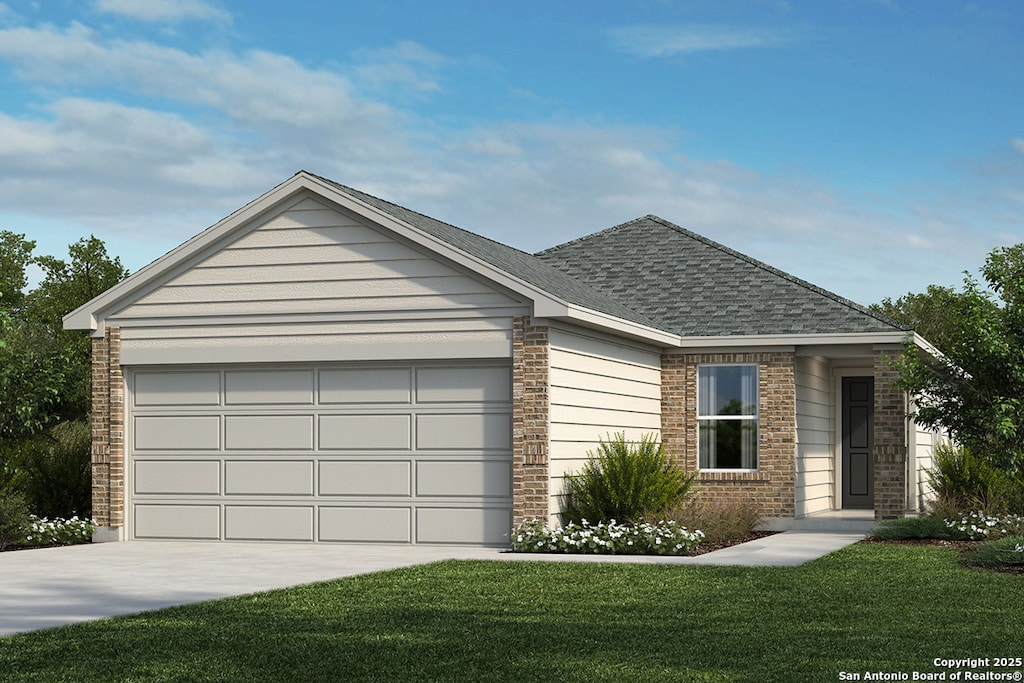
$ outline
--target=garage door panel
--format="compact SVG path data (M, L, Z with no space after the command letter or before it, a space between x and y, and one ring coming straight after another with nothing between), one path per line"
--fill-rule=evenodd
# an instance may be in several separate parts
M479 360L465 363L283 364L141 368L128 370L129 406L128 528L132 538L255 541L505 544L511 523L512 485L511 369Z
M229 415L225 417L225 446L227 450L311 450L313 445L313 415L287 416L279 415L242 416Z
M417 385L416 394L418 403L457 402L481 403L494 402L509 402L511 395L511 370L506 367L427 367L416 369Z
M412 543L411 522L412 516L410 508L404 507L320 507L319 541L353 542L383 542Z
M408 450L412 447L411 440L411 416L406 414L397 415L324 415L320 417L320 448L327 450L365 451L370 450Z
M220 461L182 461L136 461L135 466L135 493L141 495L216 495L220 493Z
M512 521L510 509L504 508L480 508L467 506L463 508L450 507L438 508L422 507L416 510L416 541L421 543L477 544L496 545L507 544Z
M459 414L418 415L417 420L417 447L422 450L511 450L511 416L505 413Z
M136 372L134 379L134 405L139 406L165 406L169 405L218 406L220 401L220 372L203 372L172 373L164 372Z
M320 370L320 404L343 404L410 403L412 392L412 370L408 368L397 368L393 369L379 368L365 369L342 369Z
M419 461L417 465L417 496L434 496L509 497L511 490L511 464L506 461L463 462L457 461Z
M215 505L140 505L134 506L134 536L140 539L187 539L214 540L219 539L220 507Z
M300 507L272 506L227 506L225 513L225 538L229 540L267 540L290 541L313 541L313 508L304 506Z
M220 417L216 416L154 416L144 417L140 416L135 418L133 423L134 447L136 451L211 450L219 450Z
M325 496L337 495L344 496L411 496L411 463L407 461L346 461L344 462L320 462L320 495Z
M225 402L229 405L251 404L306 405L313 405L314 375L312 370L285 371L273 370L258 370L254 371L226 371L225 376Z
M298 495L313 495L313 461L288 462L272 461L228 461L225 466L225 492L229 495L266 495L275 496Z

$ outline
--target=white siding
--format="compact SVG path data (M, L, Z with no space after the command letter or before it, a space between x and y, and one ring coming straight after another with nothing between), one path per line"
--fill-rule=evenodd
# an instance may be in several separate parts
M511 317L529 312L524 303L472 275L355 218L308 197L261 222L205 258L188 265L131 304L108 315L108 325L122 327L122 359L125 364L355 360L418 358L511 357Z
M599 440L614 432L625 432L627 439L639 440L643 434L660 434L660 353L648 347L630 345L587 330L552 328L550 335L550 485L552 521L558 521L564 473L578 470L586 460L588 450L596 450Z
M797 356L796 361L796 374L797 463L795 500L797 517L833 509L835 485L834 467L835 459L834 451L833 396L829 362L823 358Z
M943 435L939 432L933 432L909 419L908 424L908 432L911 436L911 472L908 478L908 510L924 511L927 502L932 496L932 491L928 483L927 470L932 467L932 448L943 439Z

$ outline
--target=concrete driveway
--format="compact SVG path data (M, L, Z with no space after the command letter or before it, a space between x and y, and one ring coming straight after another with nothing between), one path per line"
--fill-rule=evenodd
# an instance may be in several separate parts
M604 562L693 565L799 566L864 538L864 533L842 532L790 531L693 557L605 555L513 554L498 549L451 546L406 546L273 543L128 542L95 544L0 553L0 636L15 633L167 607L451 559L477 559L511 561Z
M496 559L500 553L497 549L455 547L270 544L238 543L133 542L107 543L0 553L0 636L14 633L232 596L450 559Z

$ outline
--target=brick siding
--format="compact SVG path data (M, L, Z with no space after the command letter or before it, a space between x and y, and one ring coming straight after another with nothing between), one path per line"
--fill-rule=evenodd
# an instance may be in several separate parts
M725 364L746 363L759 365L759 392L758 467L756 472L705 472L698 475L697 485L704 496L719 501L754 501L764 517L793 517L795 512L796 426L795 354L783 352L760 353L684 354L663 354L662 359L662 421L661 438L670 454L689 472L698 470L697 379L697 366L701 364Z
M124 523L124 484L125 464L124 441L124 388L123 373L120 363L120 328L107 328L104 337L92 339L92 414L91 418L92 434L92 484L93 516L100 527L121 528Z
M906 511L907 463L906 431L907 427L907 407L905 393L895 385L901 373L895 365L901 351L881 350L874 353L874 441L873 448L875 515L876 519L890 519L903 517Z
M529 317L519 316L513 320L513 524L517 526L528 519L548 519L549 507L549 338L547 327L530 325Z

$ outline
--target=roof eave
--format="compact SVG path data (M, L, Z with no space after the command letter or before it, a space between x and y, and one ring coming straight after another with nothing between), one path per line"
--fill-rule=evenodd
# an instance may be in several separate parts
M694 336L680 337L679 350L712 347L789 346L811 345L900 344L907 340L909 332L896 330L890 332L803 334L776 334L709 336Z

